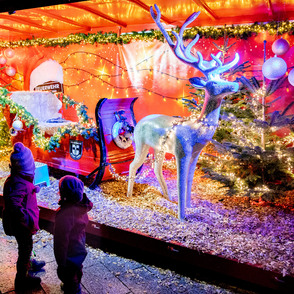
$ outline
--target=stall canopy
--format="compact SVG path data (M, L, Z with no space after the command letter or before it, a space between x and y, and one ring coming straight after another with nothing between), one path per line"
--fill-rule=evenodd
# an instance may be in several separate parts
M279 0L155 0L97 0L87 1L53 0L34 1L0 0L0 39L10 41L31 38L56 38L79 32L85 33L101 31L107 32L111 31L118 33L145 30L156 28L150 15L149 8L156 3L162 12L162 22L171 27L181 26L185 20L192 12L202 11L197 20L197 26L211 26L241 24L259 22L269 22L275 20L294 20L294 0L283 1Z

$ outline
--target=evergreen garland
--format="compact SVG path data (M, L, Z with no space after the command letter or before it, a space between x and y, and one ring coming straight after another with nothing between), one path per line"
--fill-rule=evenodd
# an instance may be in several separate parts
M1 150L3 147L7 147L11 146L11 143L9 129L5 118L1 110L0 113L0 146Z
M55 149L60 147L61 139L65 137L67 134L71 136L76 136L80 135L87 139L92 137L97 141L99 140L98 135L95 124L92 120L87 114L87 107L82 103L78 103L62 93L58 93L56 94L59 99L62 99L63 104L67 107L72 107L76 106L77 116L78 114L79 122L74 124L72 124L58 128L58 131L53 134L50 138L46 137L40 129L38 125L38 120L33 117L24 107L12 101L9 97L9 91L5 88L0 88L0 104L3 108L9 106L10 113L15 113L24 123L27 128L33 127L33 140L36 146L44 150L51 151L55 151ZM7 133L1 133L1 142L3 136L7 136Z
M145 30L137 32L135 31L127 33L123 33L120 35L114 32L110 32L104 33L100 31L96 33L79 33L71 34L66 37L62 37L53 39L40 38L36 38L14 41L0 41L0 48L10 48L35 46L54 47L58 46L61 47L66 47L73 44L127 44L133 41L143 40L146 41L151 41L158 40L162 42L165 40L162 34L159 30L155 30ZM265 31L272 35L281 35L287 33L290 35L294 35L294 23L289 21L274 21L266 23L256 23L248 25L235 25L219 27L212 26L204 27L198 27L198 26L186 29L183 35L183 39L193 39L198 33L201 38L210 38L216 40L226 36L230 38L242 39L246 39L253 36L257 36L261 32ZM178 33L180 29L178 26L173 29ZM168 32L171 38L175 38L172 33Z

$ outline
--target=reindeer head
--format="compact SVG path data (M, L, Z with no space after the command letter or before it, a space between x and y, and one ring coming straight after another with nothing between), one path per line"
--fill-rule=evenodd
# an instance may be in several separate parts
M239 83L225 80L221 78L221 74L226 72L239 62L239 57L238 53L235 54L234 60L224 65L220 58L222 53L220 52L215 55L211 54L211 60L209 61L204 60L202 54L197 50L197 56L192 55L191 50L193 46L197 43L199 39L198 33L195 38L186 46L183 43L183 34L186 27L197 18L200 12L194 13L190 16L187 19L181 28L179 35L172 31L172 33L176 39L176 43L173 42L160 21L161 13L156 3L154 6L156 14L151 6L150 11L152 17L164 36L175 55L183 62L197 69L205 75L205 78L194 77L189 79L190 83L197 88L204 88L209 95L209 96L222 98L231 93L238 91L239 87Z

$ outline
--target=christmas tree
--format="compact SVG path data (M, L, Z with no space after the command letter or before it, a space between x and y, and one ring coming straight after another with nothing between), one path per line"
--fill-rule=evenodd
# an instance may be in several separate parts
M294 102L290 103L283 111L269 111L269 107L281 97L274 99L270 98L286 81L286 76L269 82L264 78L260 80L253 76L249 79L245 78L244 72L248 66L246 62L232 70L229 74L240 82L241 87L239 92L229 96L224 99L218 128L211 142L206 148L199 159L199 165L207 177L223 184L227 189L229 195L241 195L248 196L253 199L262 199L266 201L274 201L278 198L285 197L294 189L294 148L292 144L294 137L293 129L294 121L294 116L289 114ZM184 105L196 115L201 109L200 105L204 96L203 91L190 86L193 98L183 100ZM226 39L223 47L218 47L225 55L230 47ZM278 135L281 128L286 135ZM272 101L266 103L267 99Z

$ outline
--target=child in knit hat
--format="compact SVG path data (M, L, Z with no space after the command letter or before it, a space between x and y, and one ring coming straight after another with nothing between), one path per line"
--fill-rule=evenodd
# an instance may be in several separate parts
M58 277L63 283L62 290L63 288L65 294L76 294L81 293L81 288L80 284L83 272L82 271L82 264L86 257L87 253L85 246L85 239L86 235L85 230L89 220L87 213L93 208L93 203L89 200L84 192L84 185L81 180L73 176L68 175L61 178L59 184L60 199L59 203L60 207L56 213L54 235L54 252L56 261L58 266L57 271Z
M13 147L13 150L10 157L10 164L11 174L4 183L3 192L4 201L3 220L3 224L4 230L7 235L15 236L18 246L18 250L17 271L15 281L15 290L17 291L40 286L41 279L33 276L28 272L31 268L31 256L33 245L32 237L39 229L39 210L37 204L36 194L39 190L39 187L35 186L33 183L35 171L35 165L33 156L29 148L25 147L21 142L16 142ZM45 261L38 262L34 260L34 264L39 266L38 270L45 265Z

